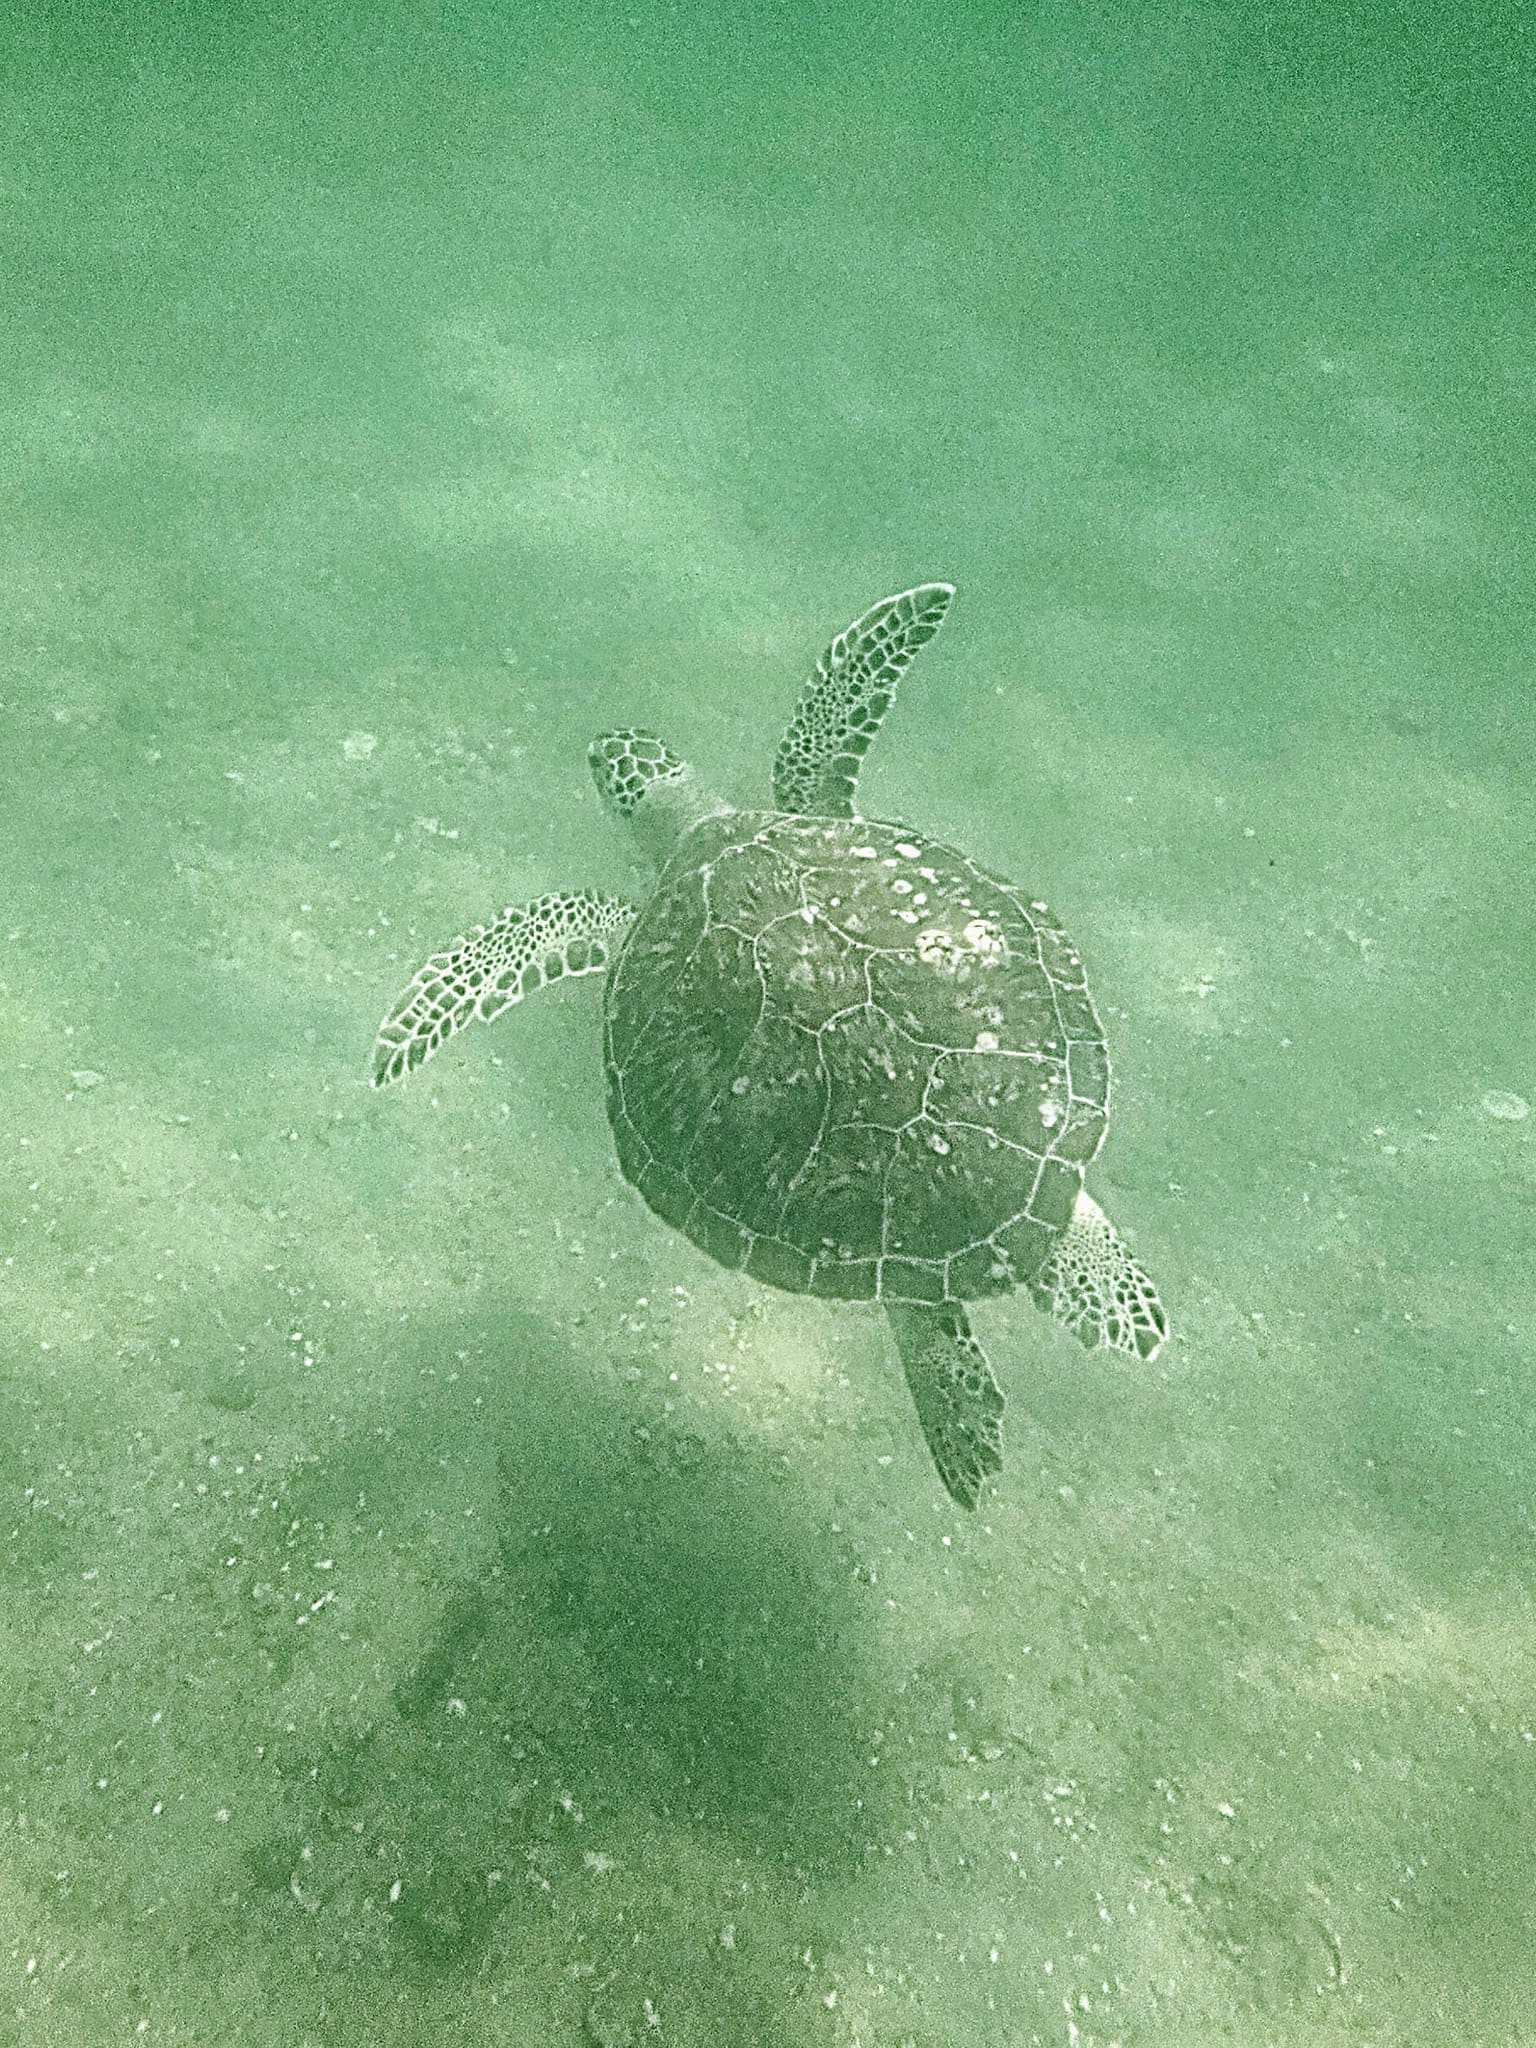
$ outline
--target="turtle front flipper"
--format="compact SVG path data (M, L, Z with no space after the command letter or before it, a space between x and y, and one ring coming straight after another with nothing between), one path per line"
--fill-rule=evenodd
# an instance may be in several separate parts
M959 1505L974 1510L985 1476L1001 1470L1003 1397L985 1354L971 1333L965 1310L959 1304L927 1305L887 1302L888 1316L922 1428L946 1489Z
M806 684L774 761L773 790L776 807L786 812L841 817L854 816L854 798L860 765L894 697L900 679L916 653L937 632L954 593L952 585L940 582L921 585L883 600L835 637Z
M424 1062L449 1036L476 1017L488 1020L553 979L600 972L607 966L614 944L635 919L635 907L622 899L581 891L542 896L525 905L508 907L489 924L477 926L428 959L383 1019L376 1039L374 1086L389 1084Z
M1028 1287L1034 1299L1088 1349L1111 1348L1150 1362L1167 1336L1169 1323L1154 1285L1099 1206L1084 1191L1078 1195L1072 1215L1049 1260Z

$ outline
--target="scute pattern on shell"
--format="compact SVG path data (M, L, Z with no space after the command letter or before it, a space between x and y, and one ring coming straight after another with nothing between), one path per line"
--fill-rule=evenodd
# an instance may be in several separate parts
M1075 952L1044 909L955 850L887 823L740 811L702 824L678 848L608 978L605 1041L610 1113L622 1168L655 1211L719 1261L783 1288L827 1296L921 1302L968 1300L1025 1284L1042 1269L1065 1225L1106 1126L1110 1078L1105 1041Z

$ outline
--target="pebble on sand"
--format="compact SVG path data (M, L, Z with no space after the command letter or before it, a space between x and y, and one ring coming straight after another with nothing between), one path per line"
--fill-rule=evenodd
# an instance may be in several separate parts
M1526 1099L1510 1091L1490 1090L1482 1096L1482 1107L1487 1114L1501 1120L1517 1121L1526 1119L1530 1113L1530 1106Z

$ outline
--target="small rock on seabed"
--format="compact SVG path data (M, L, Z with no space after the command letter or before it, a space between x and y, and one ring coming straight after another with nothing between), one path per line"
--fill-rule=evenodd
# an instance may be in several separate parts
M1530 1106L1526 1099L1512 1092L1491 1089L1482 1096L1482 1107L1487 1114L1501 1120L1512 1121L1525 1120L1530 1114Z

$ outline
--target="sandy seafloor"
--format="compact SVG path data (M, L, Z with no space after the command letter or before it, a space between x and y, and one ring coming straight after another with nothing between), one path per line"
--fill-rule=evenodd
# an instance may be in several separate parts
M498 8L16 7L0 28L0 696L4 1338L0 1348L0 2041L35 2047L571 2048L1497 2047L1536 2040L1536 1541L1532 1507L1533 936L1531 63L1513 12L1447 7ZM1024 1303L976 1311L1010 1403L1002 1482L970 1519L940 1492L877 1314L785 1297L710 1266L620 1182L601 1106L598 987L581 982L465 1035L402 1093L369 1090L374 1023L420 957L469 923L552 886L644 887L583 763L600 724L655 725L733 799L756 800L798 684L831 632L883 592L938 575L961 591L870 759L865 808L947 836L1052 900L1089 959L1117 1058L1116 1120L1094 1184L1164 1288L1176 1335L1151 1369L1086 1355Z

